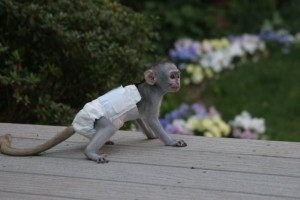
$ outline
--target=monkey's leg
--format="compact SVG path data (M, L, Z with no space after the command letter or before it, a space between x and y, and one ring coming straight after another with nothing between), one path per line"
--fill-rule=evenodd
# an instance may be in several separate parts
M146 136L148 139L157 139L157 136L155 136L151 129L150 130L142 119L136 119L136 121L138 125L142 131Z
M105 155L101 155L97 154L97 152L109 139L116 131L116 129L115 127L107 118L103 117L98 120L97 120L95 125L96 133L88 145L85 150L85 155L86 155L88 159L95 161L98 163L107 163L108 161L105 157L107 156Z

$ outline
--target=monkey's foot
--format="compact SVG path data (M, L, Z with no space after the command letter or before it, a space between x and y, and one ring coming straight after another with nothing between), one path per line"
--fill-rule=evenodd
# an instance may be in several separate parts
M158 137L156 136L148 136L147 139L149 140L158 139Z
M112 141L108 141L104 144L109 145L114 145L114 142Z
M88 159L92 160L98 163L107 163L110 161L106 159L107 155L104 154L100 155L95 153L91 153L87 155Z
M185 147L188 145L182 140L177 141L173 146L176 147Z

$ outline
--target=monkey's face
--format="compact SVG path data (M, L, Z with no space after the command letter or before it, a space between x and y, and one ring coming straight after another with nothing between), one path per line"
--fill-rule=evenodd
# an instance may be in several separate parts
M180 88L180 72L174 64L170 65L167 65L162 72L163 76L161 79L161 85L163 88L165 92L178 92Z

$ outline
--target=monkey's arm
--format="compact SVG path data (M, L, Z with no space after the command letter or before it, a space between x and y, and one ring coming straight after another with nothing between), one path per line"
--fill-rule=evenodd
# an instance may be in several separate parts
M170 138L166 132L165 132L158 119L156 118L147 118L149 119L144 119L146 123L154 132L164 143L164 144L168 146L183 147L187 146L187 144L182 140L177 141Z
M32 148L15 148L11 147L11 135L7 134L1 137L0 138L0 149L1 153L8 155L15 156L30 156L39 154L55 146L65 140L71 136L75 133L75 131L72 126L66 128L62 131L58 133L57 134L57 135L50 139L46 142L45 143Z
M142 131L147 137L149 139L156 139L157 137L153 134L152 130L148 128L144 121L141 119L136 119L136 121L138 125Z

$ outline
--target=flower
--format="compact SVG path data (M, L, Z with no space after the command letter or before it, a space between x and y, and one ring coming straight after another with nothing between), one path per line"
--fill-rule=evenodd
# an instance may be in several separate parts
M245 111L243 111L240 115L236 116L233 121L229 122L229 123L233 128L233 136L239 138L253 139L257 139L259 134L263 134L264 133L266 129L265 126L265 120L262 118L252 118L249 112Z
M230 132L230 126L223 121L218 111L213 107L206 109L202 104L198 103L194 103L194 104L190 106L183 104L178 108L174 110L169 113L162 119L160 119L161 124L168 133L175 134L182 134L189 135L197 133L205 136L206 135L212 137L217 137L228 136Z
M276 42L282 44L282 53L289 53L290 47L292 43L300 43L300 33L298 33L293 36L286 30L282 29L275 31L270 28L265 27L257 34L230 35L226 38L203 39L202 41L198 41L187 38L177 40L174 44L174 48L169 51L169 55L174 61L185 62L190 62L187 66L180 64L179 63L180 69L184 69L187 74L183 82L185 85L192 84L199 84L206 78L212 78L214 74L218 74L227 69L233 69L237 63L244 63L248 60L255 62L259 59L261 54L266 56L266 42Z
M195 113L197 117L205 117L207 114L206 108L201 104L199 103L194 103L192 106L192 108Z
M191 40L192 39L185 38L183 39L181 39L175 42L175 49L171 49L169 52L169 56L174 60L189 60L196 61L200 55L201 53L201 46L200 42Z
M211 76L213 75L206 71L205 71L202 66L194 64L187 64L184 69L185 73L183 73L187 76L184 76L183 83L186 85L191 84L189 83L197 84L201 83L205 78L207 76Z
M191 135L194 133L188 129L187 125L184 120L180 119L175 119L177 120L174 120L172 124L167 125L166 130L168 133L175 134Z
M187 121L187 126L189 130L196 130L197 129L198 121L196 118L197 117L190 117Z

